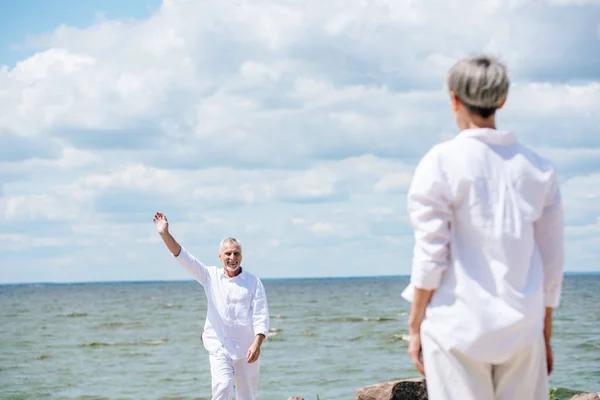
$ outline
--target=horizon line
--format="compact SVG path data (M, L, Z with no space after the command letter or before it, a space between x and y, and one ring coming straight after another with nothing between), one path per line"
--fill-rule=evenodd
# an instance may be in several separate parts
M112 280L90 281L56 282L49 281L35 282L22 282L0 283L0 286L15 286L38 285L76 285L129 284L173 283L195 282L195 279L155 279L145 280ZM334 276L312 277L283 277L259 278L263 281L305 280L338 280L388 278L410 278L410 274L401 274L399 275L374 275L352 276ZM563 276L571 276L600 275L600 271L566 271Z

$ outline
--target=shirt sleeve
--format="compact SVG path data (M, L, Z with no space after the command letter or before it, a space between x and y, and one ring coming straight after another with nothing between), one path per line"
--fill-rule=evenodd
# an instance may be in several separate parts
M267 337L269 329L270 320L267 299L265 290L261 280L257 278L256 290L253 299L252 306L254 335L262 334Z
M176 256L176 260L189 272L196 281L203 285L208 281L208 272L207 267L188 252L185 248L181 247L180 253Z
M433 290L440 286L443 273L449 265L449 245L451 237L450 224L452 213L450 206L448 183L440 163L439 154L439 146L429 151L423 158L416 169L409 189L407 204L408 213L414 232L414 243L411 279L411 286L422 289Z
M535 239L541 255L543 265L544 281L544 300L545 306L554 308L559 305L562 287L564 268L564 234L563 213L561 195L560 189L555 175L553 172L553 178L542 215L535 221L534 225Z

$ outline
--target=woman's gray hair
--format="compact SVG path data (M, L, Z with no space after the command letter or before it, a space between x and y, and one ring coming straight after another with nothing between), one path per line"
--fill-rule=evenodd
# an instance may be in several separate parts
M227 237L223 239L222 239L220 243L219 251L221 251L226 244L236 244L240 247L240 251L242 247L238 239L237 239L233 237Z
M447 77L447 84L448 90L454 93L461 101L466 106L471 109L489 111L483 113L489 115L493 114L496 109L500 107L507 96L510 82L505 66L496 59L490 56L484 55L477 55L464 58L458 61L450 70Z

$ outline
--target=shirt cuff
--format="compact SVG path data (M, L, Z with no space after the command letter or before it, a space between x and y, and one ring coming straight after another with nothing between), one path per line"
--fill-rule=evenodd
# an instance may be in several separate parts
M421 264L413 266L411 277L411 284L416 288L427 290L433 290L438 288L441 284L442 276L445 266L433 263L421 263Z
M544 290L544 301L545 307L548 307L555 308L559 306L561 294L561 290L560 286L555 286L555 287L547 289Z
M261 334L265 335L265 339L268 335L268 329L266 326L262 325L258 326L254 326L254 332L255 336Z
M180 245L180 251L178 255L176 255L172 254L173 257L180 259L184 259L189 260L190 258L189 254L182 245L181 247Z
M401 294L401 297L407 301L412 303L414 296L414 287L410 282L409 284Z

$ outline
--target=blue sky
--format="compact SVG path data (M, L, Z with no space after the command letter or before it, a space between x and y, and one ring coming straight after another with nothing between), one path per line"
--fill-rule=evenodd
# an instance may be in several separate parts
M567 271L600 271L600 52L600 5L594 0L439 1L326 2L310 0L300 2L209 0L46 2L28 0L0 11L0 276L0 283L176 279L188 279L160 242L151 221L155 210L168 214L174 236L195 255L210 265L217 262L217 244L223 236L236 235L243 242L245 267L264 277L395 275L410 273L412 234L406 218L406 192L416 163L433 144L457 134L443 87L444 74L456 59L475 52L491 52L507 63L513 83L506 107L499 114L499 126L510 130L556 164L561 177L567 224Z
M36 0L20 0L9 5L5 4L1 5L0 22L0 65L7 65L12 67L18 62L31 55L33 48L28 45L28 39L50 32L60 25L65 25L83 28L105 19L129 20L147 18L160 7L161 2L156 0L131 0L125 1L113 0L91 1L63 0L44 1Z

